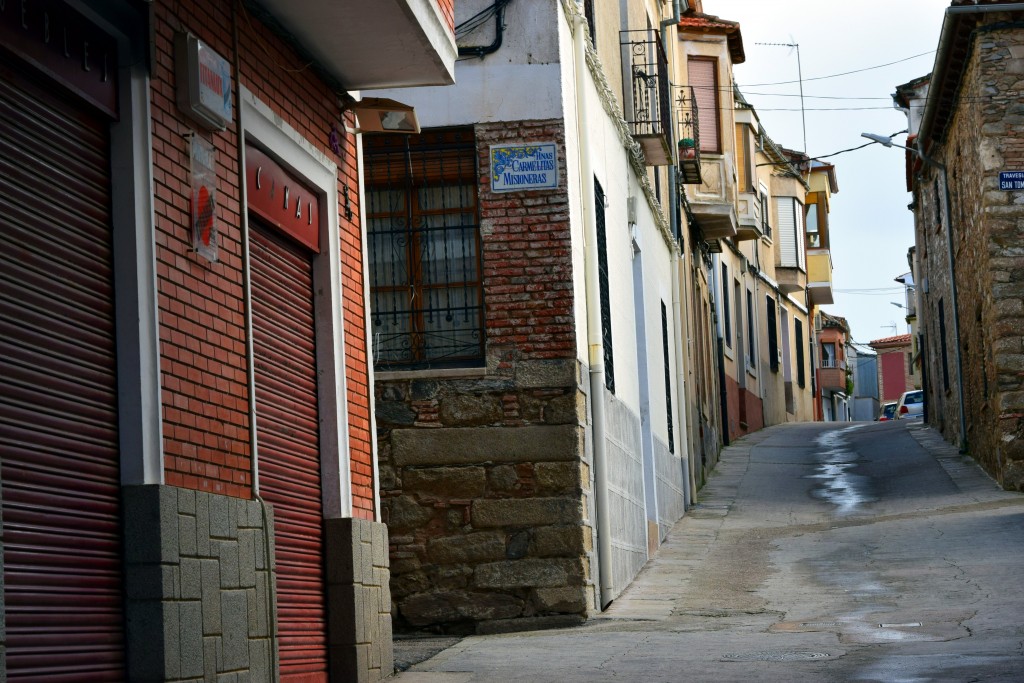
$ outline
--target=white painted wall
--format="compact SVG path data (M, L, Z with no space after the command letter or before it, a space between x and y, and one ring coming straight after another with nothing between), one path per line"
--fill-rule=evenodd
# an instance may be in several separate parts
M539 120L563 117L562 85L566 74L571 82L571 36L567 53L563 45L562 28L565 23L557 0L520 0L507 5L501 49L483 58L473 57L460 58L456 65L454 86L363 91L363 95L369 97L388 97L414 106L422 128L503 121ZM489 45L495 36L495 22L491 18L474 33L457 37L460 45ZM492 4L492 0L461 0L456 3L456 24Z

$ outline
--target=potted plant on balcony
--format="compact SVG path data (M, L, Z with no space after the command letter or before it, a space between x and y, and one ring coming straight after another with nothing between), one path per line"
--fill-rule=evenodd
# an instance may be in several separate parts
M696 154L695 141L691 138L683 138L679 140L678 146L680 159L694 159Z

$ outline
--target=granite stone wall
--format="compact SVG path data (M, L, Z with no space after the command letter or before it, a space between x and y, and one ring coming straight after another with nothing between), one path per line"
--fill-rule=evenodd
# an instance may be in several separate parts
M390 381L378 390L391 409L377 412L380 438L382 502L390 536L391 564L391 591L396 629L468 633L485 633L578 623L586 614L593 595L588 554L593 552L591 529L587 521L585 492L590 489L590 470L583 456L583 433L578 423L584 399L574 387L533 389L529 371L519 378L443 381L429 380ZM393 415L405 411L438 417L434 428L416 427L417 419L403 425L381 419L381 413ZM531 423L508 425L501 420L511 408L534 419ZM552 364L547 377L574 376ZM481 424L482 413L497 424Z
M1019 105L1019 84L1024 72L1024 30L1004 21L1011 15L990 14L972 39L970 63L963 77L962 103L953 118L947 137L936 154L947 165L951 210L952 239L959 301L960 337L954 339L948 264L944 231L938 217L941 210L941 177L932 169L924 168L925 185L919 191L917 231L919 250L929 284L922 308L929 359L929 417L951 442L960 438L955 356L958 347L962 361L968 450L1006 489L1024 490L1024 267L1021 226L1024 221L1024 192L998 189L998 171L1024 168L1024 118ZM940 299L946 311L947 362L951 387L944 389L938 310Z
M166 486L125 486L123 499L125 526L125 596L128 678L133 681L272 680L276 670L273 625L275 621L272 572L273 544L271 511L260 502Z
M325 520L326 564L331 680L359 683L379 680L394 674L387 528L384 524L356 518Z

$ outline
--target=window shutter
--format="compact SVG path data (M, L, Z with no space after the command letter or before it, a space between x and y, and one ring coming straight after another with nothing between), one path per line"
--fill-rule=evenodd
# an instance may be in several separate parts
M796 245L798 264L800 268L806 269L806 250L804 226L804 206L797 199L793 199L793 213L795 218L794 233L794 241Z
M777 200L779 250L781 267L796 267L800 265L798 254L798 247L796 237L796 219L794 210L795 200L791 197L782 197Z
M712 59L699 59L691 58L688 62L688 68L690 83L694 90L694 96L697 104L699 125L699 145L702 152L721 153L720 140L718 102L717 61Z

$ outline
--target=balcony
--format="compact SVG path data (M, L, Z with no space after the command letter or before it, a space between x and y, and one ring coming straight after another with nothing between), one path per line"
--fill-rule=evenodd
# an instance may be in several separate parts
M788 295L796 293L804 290L807 284L807 279L805 274L801 269L793 267L785 267L776 265L775 274L779 290Z
M245 4L263 19L276 26L348 90L454 84L454 68L457 51L453 29L436 0L248 0Z
M693 215L705 240L711 240L736 237L738 229L738 219L733 200L735 196L735 185L727 180L728 176L724 156L701 159L701 184L691 185L687 190Z
M807 288L809 304L816 306L833 304L832 264L829 249L808 249L807 254L808 271L807 276Z
M737 201L738 207L738 226L736 240L756 240L766 235L770 237L770 229L767 221L766 208L763 204L762 198L757 192L739 192Z
M698 184L702 183L701 176L699 141L699 127L698 110L692 86L675 86L675 96L678 143L678 174L679 182L683 184Z
M647 166L669 166L673 159L671 133L670 91L667 59L657 31L620 31L620 43L624 68L624 94L627 99L625 106L627 124L633 137L642 148Z
M818 368L818 384L823 391L834 391L845 392L847 388L845 367L823 367Z

